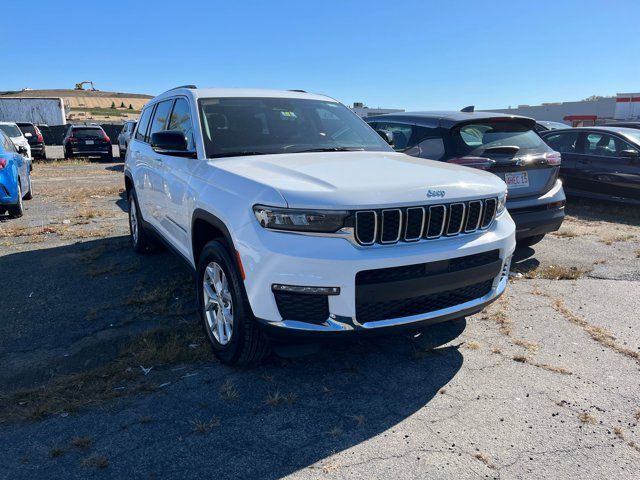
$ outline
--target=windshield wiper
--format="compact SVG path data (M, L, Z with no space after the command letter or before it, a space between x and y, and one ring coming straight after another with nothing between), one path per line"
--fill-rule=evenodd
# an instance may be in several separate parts
M242 156L263 155L270 154L270 152L252 151L235 151L237 152L220 153L209 156L208 158L216 158L233 157Z
M333 152L356 151L364 151L364 147L323 147L321 148L317 148L301 150L296 151L291 153L299 153L320 152Z

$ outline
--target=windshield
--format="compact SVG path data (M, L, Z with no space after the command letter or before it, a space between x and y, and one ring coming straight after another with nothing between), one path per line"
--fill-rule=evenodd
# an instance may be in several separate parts
M19 130L17 126L8 124L0 124L0 129L7 135L12 138L18 137L22 136L22 134L20 130Z
M295 153L307 151L334 151L347 150L392 151L385 141L362 120L345 106L335 102L304 99L280 98L206 98L199 101L200 115L206 154L208 158L241 155L280 153Z
M501 147L517 147L518 150L544 148L544 142L536 132L523 123L511 121L507 122L503 121L488 121L480 123L466 124L459 128L454 134L455 145L457 154L466 155L471 153L475 154L479 154L488 149L494 149L498 150Z

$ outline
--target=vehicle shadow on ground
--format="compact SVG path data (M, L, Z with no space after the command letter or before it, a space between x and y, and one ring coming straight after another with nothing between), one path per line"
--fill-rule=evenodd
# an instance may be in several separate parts
M0 272L6 273L12 280L3 284L2 311L0 315L0 363L7 362L11 368L5 368L0 371L0 390L5 386L24 386L46 380L50 375L68 373L80 368L93 368L117 355L119 344L112 342L166 323L175 322L177 312L192 312L193 304L189 270L171 255L165 252L143 256L135 254L131 249L128 237L112 237L52 248L37 249L0 256ZM138 299L147 294L149 306Z
M91 435L109 460L109 474L121 478L132 471L161 478L279 478L323 461L335 453L368 441L381 458L389 454L398 446L412 441L399 425L410 416L424 415L425 429L435 417L456 413L448 409L428 415L420 412L462 368L463 354L451 342L463 332L467 322L463 319L426 328L417 337L414 332L324 343L316 354L290 359L272 356L256 368L231 368L218 364L213 357L186 364L157 364L144 379L149 385L146 395L133 394L118 400L97 400L67 419L52 412L41 421L22 427L18 424L5 431L0 442L18 446L20 438L64 438L79 430ZM131 252L126 236L0 256L0 272L23 272L5 287L0 332L4 342L0 360L8 373L0 379L0 386L16 388L16 377L33 384L70 372L95 368L118 352L118 343L100 338L101 332L126 331L139 334L162 325L169 330L182 322L196 322L192 281L189 271L167 252L140 257ZM69 454L53 462L44 454L48 474L66 476L74 471L83 479L94 475ZM35 456L33 467L41 465L38 445L24 447ZM64 357L80 343L77 356ZM122 434L113 436L114 424ZM33 432L25 437L24 427Z

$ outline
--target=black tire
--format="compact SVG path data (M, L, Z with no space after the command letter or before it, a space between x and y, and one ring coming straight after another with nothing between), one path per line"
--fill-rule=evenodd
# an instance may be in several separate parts
M121 159L125 159L126 155L126 149L123 149L119 148L119 158Z
M46 151L46 150L44 147L43 150L39 158L41 160L47 160Z
M529 237L527 237L517 241L517 246L520 247L527 247L532 246L542 241L545 236L545 234L540 234L542 235L537 235Z
M129 218L130 236L133 250L137 253L141 254L149 252L153 246L153 242L143 225L143 218L140 212L135 191L132 189L129 193L128 199L129 207ZM134 229L136 233L134 236Z
M267 338L259 327L253 315L247 299L242 280L235 261L225 245L218 241L211 241L205 245L201 253L197 268L196 285L199 316L214 353L222 363L230 365L255 365L268 355L270 348L269 342ZM219 265L227 280L228 290L232 301L231 308L233 322L228 342L224 344L217 339L209 324L205 310L204 278L207 267L213 264Z
M109 154L102 155L101 158L103 161L112 162L113 160L113 154L111 153L107 153Z
M33 190L32 182L30 179L29 184L29 191L23 196L24 200L30 200L33 198L33 194L32 190Z
M22 194L22 190L20 185L18 182L18 203L15 205L8 206L7 209L10 218L18 218L23 216L24 212L23 199Z

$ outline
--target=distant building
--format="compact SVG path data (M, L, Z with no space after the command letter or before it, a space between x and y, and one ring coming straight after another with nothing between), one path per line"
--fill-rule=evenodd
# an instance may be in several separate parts
M640 93L619 93L614 97L602 97L591 100L569 102L547 103L533 106L527 105L520 105L515 108L485 110L487 111L526 116L538 120L562 122L575 126L587 126L619 121L640 120Z
M94 90L58 89L43 90L25 89L19 91L10 91L0 92L0 98L38 98L51 97L63 99L67 119L69 123L80 122L121 123L127 120L136 120L139 116L141 109L153 97L148 95L131 93L110 92Z
M386 114L391 113L404 112L404 109L393 109L371 108L366 106L361 102L354 102L351 108L357 115L361 117L365 117Z

